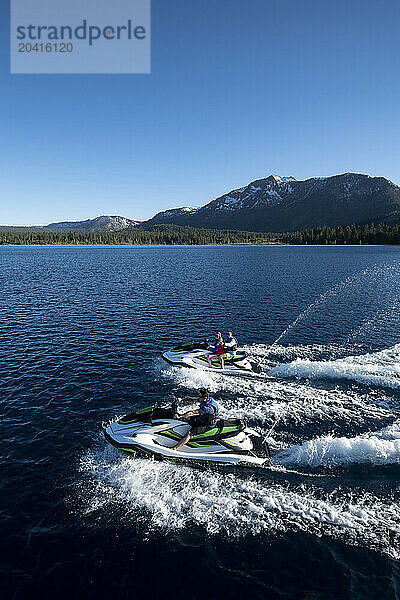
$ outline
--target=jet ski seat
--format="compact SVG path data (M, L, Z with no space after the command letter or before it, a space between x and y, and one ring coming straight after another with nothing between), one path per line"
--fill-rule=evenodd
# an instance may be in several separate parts
M173 419L177 409L177 403L167 407L160 407L155 404L152 405L143 409L140 409L123 417L117 422L123 425L130 424L138 422L143 423L151 423L155 419Z
M192 439L202 438L223 439L236 436L240 432L245 430L246 424L241 420L236 418L222 419L218 419L204 431L200 431L196 434L194 434ZM124 425L139 423L144 423L151 424L154 419L172 419L176 411L176 405L173 407L159 407L152 405L138 410L121 418L117 424Z
M203 350L208 348L208 344L205 340L204 342L191 342L183 343L177 346L172 349L173 352L180 352L184 351L187 352L191 352L197 350Z
M199 435L195 435L191 438L195 440L199 437L204 438L221 439L225 439L229 437L234 437L240 432L245 430L246 424L239 419L232 418L230 419L219 419L204 432Z
M246 426L244 422L239 419L233 418L228 419L218 419L215 425L216 425L222 434L223 432L224 437L228 437L231 435L237 435L237 433L244 430Z
M155 406L156 405L151 405L151 406L138 410L123 417L117 422L122 425L131 424L136 422L145 423L151 423Z
M248 356L246 352L244 351L239 351L231 360L234 362L240 361L245 359Z

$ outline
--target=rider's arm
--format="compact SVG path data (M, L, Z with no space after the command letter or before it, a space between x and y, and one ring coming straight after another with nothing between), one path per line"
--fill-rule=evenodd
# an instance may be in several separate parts
M199 410L198 409L194 409L189 411L179 416L185 418L195 415L197 415L199 414Z

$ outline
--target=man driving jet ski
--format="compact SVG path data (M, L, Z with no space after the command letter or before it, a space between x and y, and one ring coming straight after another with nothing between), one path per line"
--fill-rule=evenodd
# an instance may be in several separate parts
M232 330L228 330L227 333L227 340L225 340L224 345L225 355L224 353L223 358L234 358L236 354L238 344L236 339L235 339L233 335Z
M181 419L186 419L191 427L186 434L172 449L177 450L187 443L192 435L198 435L208 430L216 421L219 411L219 407L217 403L209 394L208 390L202 387L199 391L199 397L190 399L195 400L199 400L200 404L198 409L191 410L178 417Z

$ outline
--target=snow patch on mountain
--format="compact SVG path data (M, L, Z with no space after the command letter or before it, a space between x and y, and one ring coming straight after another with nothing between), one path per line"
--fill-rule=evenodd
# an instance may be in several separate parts
M272 206L276 206L280 204L286 195L293 192L293 186L290 184L296 181L293 176L283 177L276 175L271 175L265 179L254 181L244 187L234 190L210 203L216 211L228 211L230 212L245 209L252 209L257 207Z
M53 230L96 232L107 231L120 231L124 229L137 226L141 222L116 215L103 215L93 219L89 219L82 221L70 221L51 223L43 228Z
M272 175L271 177L278 183L288 183L296 181L296 180L297 179L292 176L287 177L283 177L276 175Z
M198 211L199 209L195 207L181 207L177 208L173 208L165 211L159 214L163 214L165 216L176 216L182 214L192 214Z

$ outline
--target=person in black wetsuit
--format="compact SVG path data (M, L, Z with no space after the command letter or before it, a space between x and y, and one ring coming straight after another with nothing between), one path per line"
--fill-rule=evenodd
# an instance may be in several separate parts
M199 391L199 398L191 398L194 400L200 400L200 404L198 409L188 411L182 415L176 417L180 419L186 419L191 427L186 434L172 449L177 450L187 443L192 435L197 435L206 431L215 423L219 411L219 407L217 403L209 394L208 390L202 387Z

